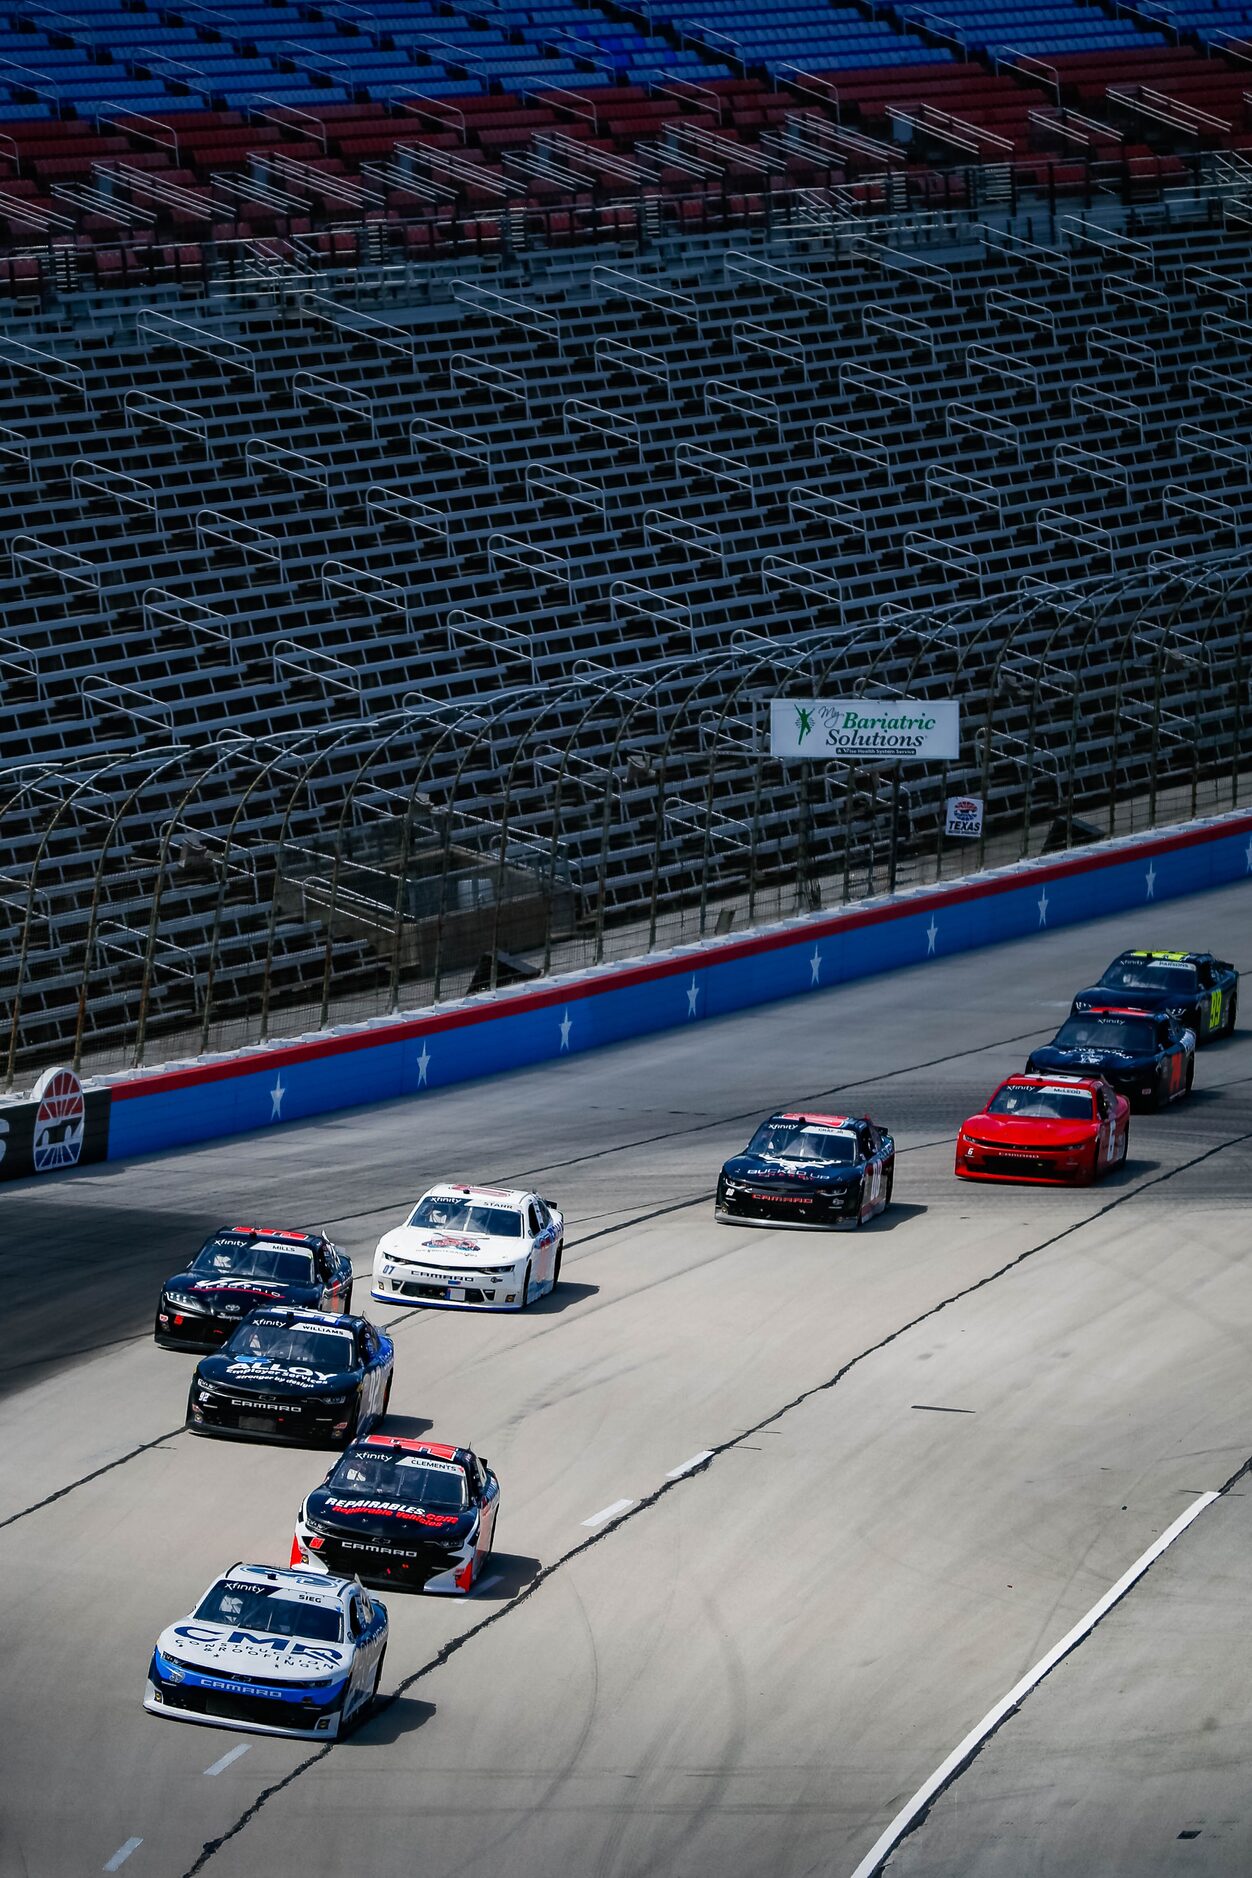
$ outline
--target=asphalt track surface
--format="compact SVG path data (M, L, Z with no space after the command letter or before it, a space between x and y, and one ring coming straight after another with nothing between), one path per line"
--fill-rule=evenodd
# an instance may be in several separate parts
M887 1869L914 1878L1131 1877L1252 1870L1246 1779L1252 1674L1252 1502L1239 1475L1252 1453L1252 1034L1203 1050L1192 1100L1133 1122L1128 1165L1092 1190L968 1187L952 1179L953 1132L1123 944L1209 945L1252 970L1251 885L866 982L484 1084L2 1192L6 1435L0 1451L1 1874L44 1878L124 1868L128 1878L337 1878L356 1871L386 1878L849 1878L889 1822L973 1727L1202 1492L1229 1487L989 1738L893 1853ZM156 1286L210 1226L236 1217L333 1226L363 1276L376 1238L432 1178L532 1182L567 1211L565 1283L527 1317L385 1312L398 1345L392 1426L476 1445L503 1481L496 1553L485 1585L468 1601L392 1596L383 1707L354 1737L328 1748L163 1721L140 1708L154 1638L235 1558L286 1561L296 1505L328 1463L315 1453L194 1440L180 1431L191 1361L150 1342ZM897 1205L865 1231L832 1236L716 1226L710 1204L717 1167L774 1105L819 1102L880 1117L898 1136Z

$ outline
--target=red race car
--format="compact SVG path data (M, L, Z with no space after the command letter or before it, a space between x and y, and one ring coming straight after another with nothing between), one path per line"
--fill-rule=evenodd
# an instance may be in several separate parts
M1126 1159L1129 1141L1129 1102L1100 1077L1035 1074L1011 1075L996 1091L983 1111L963 1123L956 1146L955 1173L960 1178L1056 1184L1088 1184Z

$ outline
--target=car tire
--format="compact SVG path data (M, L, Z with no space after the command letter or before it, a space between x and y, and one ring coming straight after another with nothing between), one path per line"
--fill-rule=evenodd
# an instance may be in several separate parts
M352 1310L353 1296L353 1284L350 1283L342 1303L341 1310L341 1314L346 1316L351 1314Z
M852 1220L852 1228L859 1231L864 1226L865 1182L862 1181L858 1191L856 1212Z
M1228 1017L1226 1027L1226 1035L1233 1035L1236 1029L1238 1000L1238 991L1232 993L1228 1001Z
M1190 1095L1193 1087L1195 1068L1194 1055L1188 1061L1185 1079L1183 1094Z
M345 1432L340 1436L332 1437L331 1447L346 1449L352 1442L356 1438L360 1422L360 1397L358 1392L357 1399L351 1411Z
M529 1260L525 1272L518 1307L519 1311L523 1312L527 1310L529 1305L529 1294L532 1277L532 1267Z
M553 1291L560 1281L561 1269L563 1254L563 1241L558 1247L553 1269L552 1282Z
M394 1375L389 1375L386 1386L382 1403L376 1421L376 1425L384 1420L388 1413L391 1399Z
M886 1173L884 1182L883 1201L883 1208L884 1212L890 1205L892 1200L894 1179L894 1165Z

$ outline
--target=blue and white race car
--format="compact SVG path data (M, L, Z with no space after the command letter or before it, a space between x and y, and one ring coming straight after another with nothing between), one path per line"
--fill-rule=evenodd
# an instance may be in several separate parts
M374 1703L382 1672L388 1633L387 1609L353 1579L238 1562L210 1586L192 1613L162 1631L150 1662L144 1707L156 1715L213 1726L331 1741L364 1718Z
M454 1306L471 1309L521 1310L556 1287L560 1277L564 1224L561 1213L533 1192L447 1184L429 1189L402 1224L382 1236L374 1254L372 1298L388 1304Z

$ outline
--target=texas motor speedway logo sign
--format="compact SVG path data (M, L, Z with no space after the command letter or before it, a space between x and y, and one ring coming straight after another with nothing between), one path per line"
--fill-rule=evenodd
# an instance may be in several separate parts
M871 765L913 760L951 761L959 755L959 704L950 700L857 698L830 700L772 700L770 707L770 754L779 757L846 760Z

